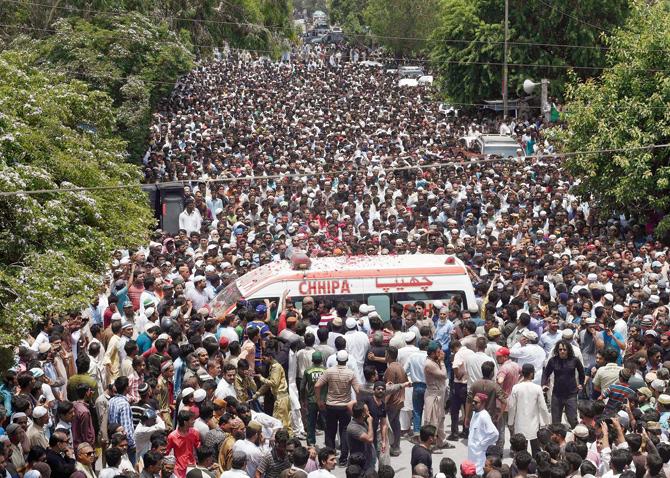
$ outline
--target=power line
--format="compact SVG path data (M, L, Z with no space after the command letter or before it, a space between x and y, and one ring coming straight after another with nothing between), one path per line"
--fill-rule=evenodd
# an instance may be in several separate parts
M156 19L170 19L201 24L204 23L254 26L267 29L276 29L280 30L286 27L279 25L268 25L246 22L238 22L208 19L195 19L173 16L165 16ZM6 2L24 5L38 6L70 11L75 11L105 15L117 16L119 12L92 9L90 10L67 6L52 5L35 2L31 2L20 0L1 0ZM565 48L589 49L608 50L609 48L604 46L590 45L580 45L564 44L510 41L509 44L519 46L535 46ZM478 40L452 39L441 39L438 41L449 43L462 43L467 44L471 43L486 44L503 44L503 41ZM373 35L377 38L420 41L429 41L430 38ZM346 36L363 37L368 36L365 34L347 33ZM214 45L197 45L196 46L211 47Z
M368 172L368 168L357 168L319 173L311 173L307 172L261 176L252 176L199 180L185 180L154 183L163 186L181 186L204 182L208 184L249 181L259 181L273 179L296 178L319 176L333 176L346 173ZM0 191L0 197L23 195L96 191L130 189L136 189L144 184L139 184L110 186L67 188L9 191ZM462 165L471 165L498 162L507 162L506 158L488 158L484 155L477 155L481 159L453 161L420 165L393 167L383 169L379 172L390 172L411 170L438 169ZM550 159L554 160L573 156L660 149L670 147L670 143L663 144L624 148L612 148L596 150L578 151L552 154L532 155L536 159ZM404 156L398 159L408 159L412 156Z
M159 18L165 20L175 20L196 23L207 23L224 25L249 26L260 27L264 29L273 29L280 30L286 27L281 25L265 25L257 23L208 19L197 19L174 16L163 16ZM116 11L92 9L86 9L69 6L56 5L20 0L1 0L3 2L49 8L59 10L65 10L71 12L75 12L92 13L102 15L118 16L121 11ZM142 12L136 10L136 13L143 14Z
M69 75L79 79L100 79L108 81L124 82L134 77L132 75L124 76L113 76L56 68L56 64L52 70L65 76ZM346 94L318 92L309 92L301 91L296 93L296 96L302 97L306 96L321 97L346 98ZM159 80L142 79L143 83L165 85L174 87L188 77L193 72L188 72L174 82ZM463 106L489 108L493 107L491 103L462 103L446 101L444 102L450 106ZM485 65L502 66L503 62L460 62L455 60L451 61L444 60L442 63L449 63L461 65L468 65L472 64ZM266 92L268 89L258 88L251 88L245 87L229 91L232 93L243 92ZM270 50L250 50L239 48L231 48L228 50L239 52L270 52ZM26 27L17 27L10 25L0 24L0 27L7 26L14 28L23 28L31 30L40 30L52 32L58 31ZM509 66L533 66L540 67L548 65L541 65L519 64L510 63ZM524 108L533 109L540 109L542 106L524 105ZM654 109L666 109L666 106L648 106L645 108ZM599 69L603 70L609 67L574 67L579 68ZM670 70L647 70L639 69L640 71L657 72L666 72ZM559 67L570 68L570 66L553 65L552 67L559 68ZM173 44L173 42L163 42L165 43ZM420 60L426 62L429 60Z
M523 42L516 42L510 41L508 45L525 46L556 47L559 48L576 48L600 50L609 50L609 47L601 46L573 45L549 43ZM468 44L473 43L489 45L504 45L503 41L476 40L454 39L444 40L440 39L440 42L451 43ZM50 33L58 33L60 30L19 25L0 24L0 27L31 31L38 31ZM424 63L429 63L431 60L419 58L411 58L411 59L392 57L379 57L375 56L374 58L382 60L401 61L406 61ZM277 50L265 49L252 49L227 47L232 51L245 51L261 53L275 53ZM220 48L222 45L212 44L188 43L192 46L202 48ZM156 40L151 43L158 44L173 44L180 40L170 41L164 41ZM10 0L0 0L1 1L12 1Z
M563 69L586 70L593 70L606 71L614 67L587 65L557 65L542 63L538 64L528 63L508 63L509 67L532 68ZM433 61L426 59L411 59L411 62L433 64L431 65L451 64L463 66L473 65L488 66L503 66L505 62L483 61L440 60ZM30 31L41 31L54 33L58 33L58 30L4 24L0 24L0 27L11 28ZM665 73L670 71L667 69L655 69L633 68L634 71L653 73ZM394 62L404 62L409 60L404 58L390 57L373 57L377 60L386 60ZM274 52L271 50L249 50L241 48L231 49L231 51L244 51L269 53ZM174 42L164 41L160 41L154 42L160 44L168 44L173 45L179 41L175 40ZM144 80L145 82L162 84L167 83L156 80ZM195 46L211 48L216 47L213 45L205 45L191 44ZM108 78L106 75L102 77Z
M59 33L61 30L54 29L5 24L0 24L0 27L28 31L37 31L49 33ZM392 62L408 61L414 63L431 63L431 60L423 58L415 58L409 59L396 57L380 56L373 56L374 60L386 60ZM551 44L547 43L518 42L509 42L510 45L541 46L552 47L569 48L571 45ZM265 49L236 48L228 47L227 49L231 51L242 51L258 53L275 53L277 50ZM439 40L445 42L464 43L499 44L501 45L505 42L476 40L472 41L468 40ZM189 43L190 46L201 48L220 48L222 45L210 44ZM173 45L180 41L176 38L174 41L158 40L151 42L154 44L164 44ZM602 47L576 46L572 45L572 47L595 49L604 49L608 47ZM3 0L7 2L12 0Z
M538 0L539 2L552 9L578 22L590 27L606 33L610 35L614 35L615 34L611 31L585 21L576 16L575 16L560 9L556 6L544 0Z

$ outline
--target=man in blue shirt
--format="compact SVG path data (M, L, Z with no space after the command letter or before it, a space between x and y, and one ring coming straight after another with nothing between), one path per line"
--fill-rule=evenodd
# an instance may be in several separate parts
M424 366L427 359L427 350L430 340L426 338L422 338L418 343L419 351L412 354L408 357L404 367L405 372L412 383L412 403L413 407L412 414L412 428L415 433L419 433L422 422L424 403L424 397L426 389Z
M455 325L448 319L448 308L443 306L440 310L438 319L435 325L436 327L434 338L441 346L443 351L445 352L445 356L449 356L451 337Z
M625 350L625 341L622 335L618 332L614 331L613 326L613 320L612 323L608 323L606 329L598 333L598 338L604 345L597 349L603 349L612 348L618 353L617 361L617 365L621 366L623 362L623 355L622 351Z

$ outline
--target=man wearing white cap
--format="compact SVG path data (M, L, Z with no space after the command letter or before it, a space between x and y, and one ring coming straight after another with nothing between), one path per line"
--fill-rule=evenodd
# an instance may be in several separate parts
M398 357L397 359L401 366L404 368L407 362L407 359L413 354L419 351L419 348L415 345L418 339L417 334L413 331L404 332L403 336L406 344L406 345L398 350Z
M544 363L546 356L544 349L537 344L538 337L535 332L525 329L522 333L518 343L515 344L510 350L510 357L515 360L521 366L528 363L533 365L535 370L534 383L540 385Z
M319 408L326 411L326 429L325 440L326 446L334 449L336 436L339 430L341 447L340 464L346 464L349 450L345 432L350 420L350 416L347 408L352 397L351 392L359 393L360 383L353 371L346 365L349 358L347 350L339 350L336 355L337 365L327 369L319 378L315 386L315 394ZM321 399L321 390L325 385L327 389L326 404Z
M623 342L626 343L628 340L628 327L627 322L623 319L625 311L624 307L620 304L613 305L613 314L615 318L614 331L615 333L619 333L623 338Z
M574 330L567 328L562 331L562 338L568 341L570 344L576 357L582 365L584 365L584 361L580 347L576 344L574 339L575 337Z
M144 289L141 293L139 303L140 305L138 313L145 318L149 316L146 312L146 309L151 308L156 309L160 301L155 292L156 279L152 276L147 276L144 280ZM138 332L143 330L142 324L138 324Z
M196 311L207 306L211 298L205 291L206 285L206 280L204 276L197 275L193 279L193 286L188 288L185 293L185 297L191 300L193 310Z
M27 434L31 449L36 446L40 446L46 449L49 447L48 440L46 437L46 433L44 426L48 424L49 420L49 414L47 409L42 406L38 406L33 409L32 415L33 423L28 427Z

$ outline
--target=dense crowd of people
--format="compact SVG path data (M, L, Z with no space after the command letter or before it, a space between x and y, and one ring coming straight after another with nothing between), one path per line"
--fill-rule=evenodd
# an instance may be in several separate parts
M573 182L544 134L549 125L533 118L502 121L484 115L465 118L444 115L429 88L398 88L397 76L367 61L384 60L374 51L304 47L280 62L227 51L222 59L201 65L179 82L171 98L156 113L145 163L146 181L189 181L177 235L157 230L146 250L116 251L102 292L83 310L44 319L18 349L16 366L6 373L1 384L0 474L14 478L140 478L331 477L342 466L347 477L394 477L393 458L404 455L414 477L640 478L665 476L670 458L670 333L667 248L651 239L652 224L639 224L625 216L607 217L572 193ZM313 256L452 254L468 265L480 312L472 314L457 295L393 305L387 317L373 306L334 295L301 298L300 306L284 296L282 311L274 301L240 302L232 313L217 316L209 306L215 295L251 269L289 257L298 250ZM492 132L514 135L520 146L513 158L482 158L464 150L458 138ZM467 446L467 457L449 455L457 440ZM411 453L401 451L401 440L412 441Z

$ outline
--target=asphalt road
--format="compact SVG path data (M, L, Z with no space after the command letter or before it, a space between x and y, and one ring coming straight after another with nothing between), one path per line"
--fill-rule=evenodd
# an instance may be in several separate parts
M411 450L414 445L408 438L403 437L401 440L401 454L397 457L390 457L391 465L396 472L396 477L403 478L411 476L410 460L411 454ZM444 457L452 458L458 466L463 460L467 459L467 440L461 439L460 441L448 442L456 447L453 449L446 449L440 450L433 455L433 472L437 473L440 460ZM505 463L510 463L511 459L507 458L509 451L509 432L507 432L505 446ZM345 478L345 468L337 466L333 473L338 477ZM447 413L445 420L445 427L446 435L449 436L451 419ZM317 444L320 446L324 444L324 433L317 434Z

